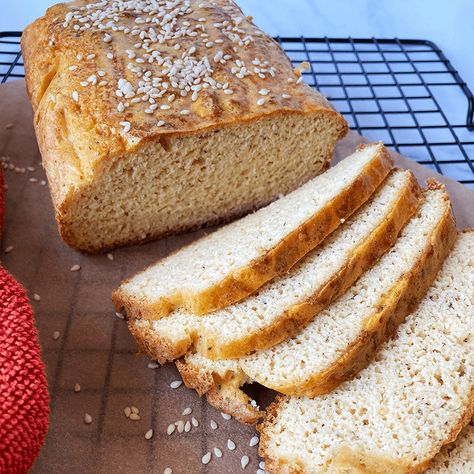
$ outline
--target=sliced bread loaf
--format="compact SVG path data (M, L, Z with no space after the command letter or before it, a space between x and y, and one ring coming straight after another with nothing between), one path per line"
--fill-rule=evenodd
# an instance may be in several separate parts
M266 460L266 469L273 473L359 472L382 473L411 473L423 471L444 445L453 441L472 416L474 392L474 232L467 232L460 235L451 254L422 302L400 327L396 338L387 342L378 353L375 361L353 379L345 383L332 393L311 399L306 397L280 397L270 406L266 420L260 426L260 453Z
M352 155L295 191L256 212L230 224L167 257L126 281L114 293L113 298L118 309L126 311L129 318L157 319L170 313L173 309L178 308L197 314L204 314L229 305L249 295L275 276L283 274L334 230L369 198L392 168L392 161L381 143L362 146Z
M320 314L295 337L271 348L237 360L211 361L199 354L187 354L177 365L187 386L196 389L200 394L207 393L210 404L223 411L235 410L231 414L244 423L253 423L262 415L247 396L239 390L240 386L251 381L255 381L281 392L314 395L327 392L365 366L381 341L390 335L428 287L452 244L455 234L449 201L445 192L432 182L431 189L425 192L425 201L418 214L407 225L393 248L345 294Z
M452 246L456 235L454 221L448 196L439 184L431 182L425 194L425 200L418 213L406 226L392 249L382 257L376 265L362 276L353 287L333 304L321 313L297 335L267 350L258 352L242 360L241 367L248 376L265 386L286 394L313 396L329 392L356 373L368 363L379 345L391 335L427 290Z
M129 325L139 344L154 358L161 362L176 359L190 350L195 350L213 359L239 357L259 349L269 347L283 340L312 319L314 315L347 289L364 270L371 266L382 253L393 244L400 230L419 205L418 185L411 172L396 171L392 174L369 202L317 249L304 259L287 274L272 281L255 294L240 302L208 315L200 316L177 310L165 318L156 321L132 320Z
M474 418L469 424L464 427L457 438L454 443L444 446L438 455L434 459L430 469L426 472L429 474L468 474L474 472Z

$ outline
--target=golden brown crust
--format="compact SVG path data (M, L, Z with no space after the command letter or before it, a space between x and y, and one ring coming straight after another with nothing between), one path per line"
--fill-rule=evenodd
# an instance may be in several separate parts
M145 113L141 103L129 105L125 111L118 111L119 103L126 101L115 93L120 78L137 84L138 78L127 65L141 66L127 56L125 50L134 50L138 36L125 35L122 31L100 30L95 27L77 32L73 28L81 24L74 19L63 25L67 13L91 2L79 1L54 5L43 16L25 29L22 38L22 51L25 64L27 89L35 114L35 128L49 182L59 228L66 243L82 251L103 251L112 247L90 248L82 242L77 242L68 227L68 216L80 202L81 195L101 172L103 163L124 157L140 148L149 141L159 141L161 137L182 137L211 132L215 130L242 124L248 124L275 116L294 114L309 116L328 114L339 123L341 137L347 132L347 124L322 96L303 83L295 83L298 76L292 69L289 60L277 44L243 16L239 8L230 0L219 0L202 8L197 5L207 2L191 1L193 11L178 18L178 24L184 21L197 22L202 15L207 18L206 26L210 41L217 39L224 41L209 48L187 36L168 40L163 44L155 46L159 53L175 60L181 58L182 52L196 43L199 55L213 57L221 50L230 52L250 67L255 58L267 59L275 69L273 76L269 74L263 79L253 75L240 79L228 71L230 64L212 63L216 80L225 80L234 92L231 96L210 88L202 92L197 100L193 101L190 93L185 97L177 96L169 110L157 109L156 114ZM212 25L216 22L233 21L237 16L243 18L239 26L243 36L250 35L255 37L251 43L234 51L235 43ZM134 29L142 29L135 21L139 14L134 13L121 17L120 22ZM263 105L256 105L263 87L270 91ZM146 70L156 71L163 69L155 63L146 65ZM97 81L86 86L81 85L94 75ZM132 128L127 133L121 123L130 122ZM104 42L104 33L111 34L111 42ZM190 110L188 115L181 115L181 110ZM129 242L118 240L117 245L123 245ZM162 127L156 124L161 120L166 121ZM114 54L111 60L106 54ZM290 76L294 82L286 81Z
M114 292L113 299L118 310L124 308L129 318L154 320L166 315L177 305L181 305L188 311L196 315L205 314L218 309L223 308L248 296L270 280L289 271L300 259L315 247L341 224L341 219L347 219L371 196L392 169L393 163L386 149L380 143L377 157L365 166L359 177L321 210L288 235L274 247L248 265L234 272L206 291L197 294L173 295L172 301L169 296L153 302L137 299L119 289ZM221 358L236 357L244 354L229 355L234 349L230 348L220 355L209 353L209 357ZM297 322L283 323L282 330L289 331ZM258 338L256 342L265 340ZM269 333L268 338L274 337ZM283 327L287 324L288 328Z
M334 364L321 373L316 373L298 386L272 387L280 392L288 395L313 397L327 393L333 390L344 381L351 378L370 363L380 345L395 334L398 327L409 313L413 311L420 301L435 278L445 259L453 247L457 235L454 219L447 192L444 197L447 204L446 211L431 235L430 241L420 256L410 272L403 275L396 284L381 297L377 306L378 310L364 324L364 329L360 335ZM428 183L428 189L445 189L442 185L433 180Z
M197 391L200 396L206 395L208 403L215 408L230 415L243 424L254 424L263 417L263 412L252 402L251 398L238 388L247 382L247 378L243 372L239 369L237 373L230 371L223 376L202 370L194 365L186 362L182 359L176 361L176 365L186 386Z

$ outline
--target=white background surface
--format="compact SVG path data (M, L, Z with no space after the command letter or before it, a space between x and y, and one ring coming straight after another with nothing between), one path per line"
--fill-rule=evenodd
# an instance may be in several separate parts
M282 0L237 0L246 14L253 15L257 24L271 35L290 36L315 36L390 37L428 39L438 44L473 90L474 86L474 0ZM47 7L57 2L57 0L0 0L0 31L22 29L29 23L43 14Z

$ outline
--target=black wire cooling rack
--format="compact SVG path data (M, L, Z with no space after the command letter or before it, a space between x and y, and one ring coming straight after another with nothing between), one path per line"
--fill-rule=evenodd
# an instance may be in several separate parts
M304 72L305 81L320 90L346 118L353 129L372 140L381 140L401 153L439 172L474 188L474 98L469 88L437 45L427 40L327 38L277 37L278 41L296 66L304 61L309 62L311 70ZM0 83L25 76L19 45L21 32L0 32Z

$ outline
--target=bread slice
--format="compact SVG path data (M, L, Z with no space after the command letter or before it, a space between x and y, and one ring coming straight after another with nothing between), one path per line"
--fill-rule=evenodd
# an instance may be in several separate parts
M227 306L249 295L271 279L286 272L300 259L317 245L368 199L392 168L392 162L384 146L379 143L364 146L330 170L268 206L197 241L153 265L122 284L113 296L116 306L120 309L124 308L129 318L157 319L168 314L175 308L182 308L183 312L202 314Z
M68 245L85 252L98 252L120 245L144 241L233 218L270 202L279 195L288 193L326 169L332 157L335 144L347 131L346 121L321 95L304 83L279 45L255 25L232 0L165 2L79 0L55 5L25 30L22 37L22 51L25 64L27 88L35 114L35 130L49 183L59 231Z
M227 409L235 409L233 415L244 423L253 423L262 415L247 396L238 389L244 384L255 381L283 393L315 395L328 392L366 365L378 345L390 335L428 287L452 244L455 234L453 220L447 195L436 183L430 183L430 190L425 192L425 201L418 215L412 219L402 232L394 247L345 294L320 314L295 337L271 348L237 360L213 362L199 354L188 354L177 365L187 386L196 389L200 394L208 393L210 404L225 411L229 399L234 401Z
M188 351L196 350L211 358L231 358L245 355L255 350L272 346L292 334L341 293L394 242L400 229L418 206L418 185L410 172L395 172L370 203L365 206L337 232L287 274L271 282L254 295L238 303L205 316L197 316L178 311L167 317L157 321L136 320L129 323L130 329L146 352L161 362L176 359Z
M337 301L324 311L293 338L289 339L265 351L258 352L241 361L241 367L249 377L265 386L285 394L314 396L329 392L356 373L368 363L379 345L392 334L429 287L454 242L456 234L449 198L441 185L431 181L425 195L425 200L418 213L406 226L392 249L382 257L376 265L361 277L357 283Z
M465 426L458 436L454 443L444 446L438 455L434 459L430 467L427 472L429 474L466 474L474 472L474 418L470 423Z
M443 446L455 440L459 432L472 416L474 397L474 231L460 234L451 254L422 302L400 327L396 338L387 342L371 365L333 392L314 399L282 396L270 406L266 420L260 426L260 453L266 460L266 469L272 473L358 472L383 473L413 473L423 471Z

